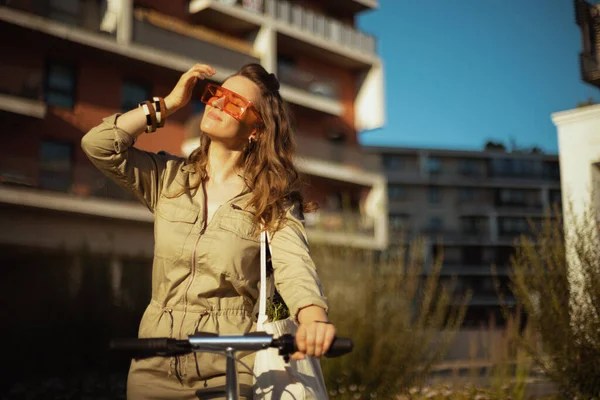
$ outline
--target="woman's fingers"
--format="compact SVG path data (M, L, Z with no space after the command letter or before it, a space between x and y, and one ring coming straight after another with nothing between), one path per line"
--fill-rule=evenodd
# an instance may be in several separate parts
M314 323L312 324L306 328L306 349L305 354L310 356L314 356L315 354L316 340L316 328Z
M300 326L296 335L296 343L299 351L291 357L294 359L302 359L300 358L295 358L300 354L317 357L323 356L329 349L336 334L336 330L333 324L326 324L318 322L316 322L309 324Z
M315 325L315 335L314 352L312 355L316 357L320 357L322 354L327 327L327 324L317 323Z
M194 76L200 79L204 79L205 77L209 77L214 75L217 71L212 67L206 64L195 64L188 72L192 73L192 76Z
M334 325L326 325L326 330L323 345L322 352L323 356L329 349L337 333L335 328Z

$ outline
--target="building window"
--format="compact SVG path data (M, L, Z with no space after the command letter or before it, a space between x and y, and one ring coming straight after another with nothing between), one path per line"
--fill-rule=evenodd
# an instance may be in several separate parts
M555 205L559 207L562 207L562 199L561 192L562 191L553 189L549 191L549 199L550 205L551 207Z
M137 108L139 103L150 99L150 93L151 91L149 85L144 84L139 82L128 80L124 80L123 83L121 95L121 111L126 112Z
M43 140L40 147L39 168L39 185L41 188L61 191L67 191L71 188L73 152L73 145L68 142L64 142L48 140Z
M426 169L428 173L433 174L437 174L441 173L442 168L442 164L440 158L438 157L428 157L426 161Z
M526 205L527 201L526 200L526 191L519 189L500 189L498 199L498 205Z
M438 232L442 230L443 226L443 221L441 217L435 216L430 218L428 227L430 231L434 232Z
M401 156L397 155L393 155L385 154L387 155L383 155L383 162L386 169L391 170L401 170L403 167L403 159Z
M461 222L462 232L469 235L477 235L484 234L486 230L486 219L481 217L462 217Z
M500 218L500 233L510 235L516 234L515 235L526 233L530 230L527 220L525 218L511 217L505 218Z
M429 203L434 204L439 204L441 201L441 195L440 188L435 186L433 186L428 188L428 199Z
M45 102L49 105L71 109L74 107L75 100L76 80L76 75L75 68L72 66L67 64L50 62L47 66L45 88Z
M480 168L479 164L477 160L469 159L461 159L459 162L459 174L465 176L476 176L480 175Z
M392 232L404 232L408 229L409 219L409 215L401 214L392 214L389 218L389 227Z
M542 168L541 161L534 160L503 158L491 160L491 176L517 178L537 178L541 176L540 168Z
M475 200L476 196L476 191L474 188L468 187L463 187L459 189L459 199L462 201L471 201Z
M559 181L560 179L560 167L558 162L546 162L543 167L544 169L544 175L547 180L552 180Z
M405 200L408 198L407 193L407 191L405 187L401 185L390 185L388 188L388 195L389 199L398 201L399 200Z

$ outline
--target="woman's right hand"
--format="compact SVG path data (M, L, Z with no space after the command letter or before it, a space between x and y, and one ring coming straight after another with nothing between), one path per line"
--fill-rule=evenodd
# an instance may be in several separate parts
M204 64L195 64L194 66L184 73L182 75L174 88L165 98L165 105L167 109L167 115L170 115L183 107L190 101L194 86L199 79L204 79L207 77L213 76L216 72L211 66Z

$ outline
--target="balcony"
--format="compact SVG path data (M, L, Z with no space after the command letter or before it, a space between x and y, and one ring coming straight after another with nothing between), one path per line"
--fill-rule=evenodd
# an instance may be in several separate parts
M83 1L75 0L65 1L39 0L34 1L24 0L12 0L7 3L8 7L16 10L23 11L67 25L84 29L95 32L101 32L108 35L115 35L115 24L103 12L103 8L100 2L92 1Z
M271 26L279 35L279 39L284 46L292 45L301 51L306 51L321 59L336 63L345 67L354 67L363 68L371 66L377 58L376 49L376 40L373 36L360 31L333 18L319 14L293 3L283 0L266 0L263 7L256 8L245 5L241 1L191 0L189 6L189 10L195 23L202 24L215 29L226 30L231 33L238 35L245 35L258 30L262 25Z
M580 63L580 71L582 79L586 82L600 88L600 68L598 64L597 56L587 53L580 53L579 57Z
M173 53L191 60L196 59L201 56L203 62L213 65L223 67L232 72L249 63L259 63L260 61L252 46L249 42L200 26L185 23L179 19L162 14L152 10L142 9L135 9L134 16L132 38L132 43L153 47L168 53Z
M83 198L93 197L106 199L126 201L134 201L135 198L91 165L70 165L64 162L54 162L43 166L33 159L13 157L0 157L0 186L6 188L21 188L36 189L58 193L64 193Z
M342 116L344 112L344 107L341 101L340 90L340 84L335 78L327 76L321 73L314 73L306 69L300 68L283 60L278 63L278 77L281 83L281 92L284 98L294 103L308 108L315 109L333 115Z
M37 68L32 68L21 65L11 64L9 63L0 64L0 110L10 114L36 118L44 118L47 108L43 100L43 72Z
M320 210L313 214L308 214L305 216L307 229L321 233L326 234L344 233L372 238L375 233L375 219L371 217L365 216L357 212L350 212L336 211Z
M331 7L335 7L337 9L347 9L354 14L369 10L375 9L379 7L379 3L378 0L327 0L331 5Z
M45 38L54 37L60 39L54 42L49 42L48 46L62 46L65 41L96 49L176 71L185 71L193 64L199 62L212 63L218 71L214 79L223 80L244 64L258 61L252 45L247 41L202 27L189 24L184 21L150 10L143 9L127 10L111 10L103 8L95 2L83 2L69 13L55 12L55 8L47 6L50 1L34 2L17 1L9 3L9 7L0 6L0 20L12 25L10 34L23 35L23 29L41 33ZM117 17L117 11L123 14ZM33 35L30 40L37 40Z
M315 95L338 102L341 100L340 89L340 83L333 77L327 76L322 73L314 73L310 70L304 69L286 61L280 60L278 63L278 77L281 83L299 90L305 91L311 95Z
M0 160L0 203L15 205L21 207L30 207L74 214L90 215L113 219L149 223L153 221L153 215L131 195L91 165L71 165L67 162L59 160L42 165L37 160L29 158L3 157Z
M496 208L499 214L523 214L527 215L532 214L540 214L544 212L544 205L540 202L496 202Z
M506 244L503 242L499 241L491 236L491 232L488 230L475 230L469 231L462 230L432 229L427 228L421 230L419 234L423 236L428 236L433 242L451 246L454 245L458 246L467 245L482 245L491 244L489 245Z
M286 47L290 46L324 60L349 68L369 67L377 56L375 37L358 30L335 19L304 8L297 4L283 0L266 0L265 13L274 20L279 37L280 44Z
M340 169L340 173L349 179L340 179L345 181L361 183L366 183L371 185L375 182L372 178L373 173L379 177L383 177L380 158L375 154L363 152L360 147L355 147L347 145L333 143L324 139L316 138L300 134L296 136L298 161L306 161L300 164L321 163L329 166L329 169L335 168Z
M440 274L442 276L482 276L486 277L490 276L494 276L494 273L499 276L509 276L511 272L511 268L508 266L497 266L494 271L492 267L493 262L491 262L479 265L469 265L458 261L454 262L448 262L444 261Z

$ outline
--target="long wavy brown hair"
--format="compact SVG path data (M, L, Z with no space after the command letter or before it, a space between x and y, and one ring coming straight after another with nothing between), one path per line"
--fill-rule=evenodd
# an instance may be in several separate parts
M293 157L295 150L294 131L292 114L288 106L279 93L280 84L275 75L268 73L260 64L248 64L241 68L234 76L242 76L254 82L260 90L260 98L255 105L264 122L259 128L256 141L245 147L238 161L237 167L243 170L244 181L253 193L247 207L255 209L256 234L260 231L261 223L268 231L275 232L283 226L287 210L292 205L300 206L302 212L313 212L319 207L313 202L305 203L301 191L304 181L293 163ZM178 196L189 190L196 190L208 176L207 170L208 156L211 140L201 131L200 138L201 145L189 155L187 162L193 166L198 174L198 180L181 191Z

